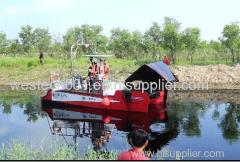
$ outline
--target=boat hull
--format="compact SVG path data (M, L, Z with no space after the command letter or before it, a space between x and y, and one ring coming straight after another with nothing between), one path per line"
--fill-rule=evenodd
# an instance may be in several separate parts
M102 109L107 110L128 111L133 112L148 112L149 105L156 104L163 105L165 101L164 100L164 94L160 93L159 97L158 97L154 99L150 99L148 93L145 92L143 93L139 91L132 91L131 93L130 100L126 98L123 91L119 90L117 90L113 96L105 96L98 94L82 92L77 92L62 90L52 91L54 90L49 90L46 95L42 97L42 103L44 107L49 106L67 107L69 106L79 108L83 107L86 108Z

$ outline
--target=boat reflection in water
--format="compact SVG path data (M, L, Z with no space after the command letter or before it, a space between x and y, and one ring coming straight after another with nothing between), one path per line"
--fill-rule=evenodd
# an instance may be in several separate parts
M104 110L100 110L85 108L78 109L74 108L66 108L44 107L43 109L53 121L53 125L49 125L53 135L72 136L76 145L77 141L77 137L81 137L88 136L91 138L93 146L95 150L100 150L110 139L112 135L112 130L116 129L118 131L129 132L133 130L140 129L146 130L149 134L149 144L147 150L155 152L168 143L172 139L178 135L178 131L175 129L171 129L169 130L166 126L168 119L167 112L163 106L155 106L149 108L149 112L147 113L130 112L118 111Z

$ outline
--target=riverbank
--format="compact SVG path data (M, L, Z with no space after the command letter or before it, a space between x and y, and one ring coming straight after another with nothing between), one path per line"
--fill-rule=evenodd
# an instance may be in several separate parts
M208 85L208 89L240 89L240 64L236 64L231 66L227 65L220 64L218 65L211 65L201 66L197 65L187 66L171 66L172 71L178 76L180 82L178 83L181 84L186 83L190 84L194 83L197 84L204 83Z
M222 102L229 103L240 104L240 90L236 89L235 90L231 89L222 90L218 89L210 89L212 90L204 91L190 91L192 90L184 91L170 91L169 93L169 97L167 97L171 100L172 99L179 101L183 101L181 100L192 102L190 101L208 102ZM168 101L170 102L172 101Z
M35 85L39 83L47 83L50 74L55 73L59 74L61 79L64 80L70 78L70 61L66 59L62 59L46 58L43 65L39 65L37 58L30 58L20 57L16 58L6 57L2 57L0 60L0 86L3 87L9 86L9 85L14 83L27 84L31 84ZM240 64L230 65L226 65L220 64L218 65L171 65L170 67L173 72L177 75L179 79L179 83L176 85L199 83L206 83L209 89L240 89ZM111 78L114 78L115 80L122 81L144 63L134 60L125 60L113 58L109 58L109 63L111 70ZM89 65L89 62L87 58L83 58L74 60L75 73L85 76L87 75L87 69Z

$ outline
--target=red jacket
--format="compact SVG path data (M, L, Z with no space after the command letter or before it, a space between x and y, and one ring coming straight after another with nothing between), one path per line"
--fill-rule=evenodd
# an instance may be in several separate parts
M166 59L163 59L163 62L168 65L170 65L170 60L168 58L164 58Z
M118 159L116 160L150 160L150 158L146 157L143 152L141 152L138 150L134 148L132 149L128 150L130 151L120 153L118 156Z

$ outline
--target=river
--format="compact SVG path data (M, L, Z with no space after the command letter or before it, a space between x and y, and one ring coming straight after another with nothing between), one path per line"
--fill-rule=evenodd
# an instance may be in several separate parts
M152 159L184 159L188 160L193 159L197 160L201 159L206 160L230 159L235 160L240 159L240 131L239 127L240 123L240 104L232 102L232 100L210 100L209 98L202 100L203 97L195 97L194 100L190 100L186 97L178 97L182 95L179 92L177 97L171 94L168 99L168 103L166 108L161 108L153 109L147 113L134 113L99 111L84 109L80 111L76 111L76 109L68 108L63 110L56 107L46 108L42 109L40 99L40 93L31 91L21 92L3 90L0 95L0 143L6 145L14 141L19 141L24 142L34 147L42 147L47 148L57 143L64 143L70 145L75 145L83 155L89 147L97 150L114 151L120 152L129 148L126 138L127 133L132 130L138 128L145 129L149 134L149 144L146 150L153 152Z

